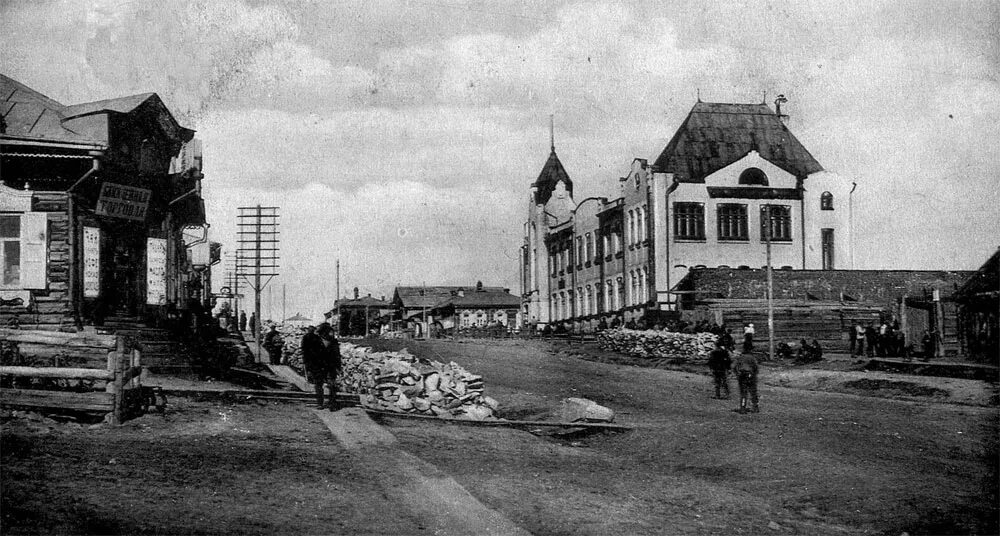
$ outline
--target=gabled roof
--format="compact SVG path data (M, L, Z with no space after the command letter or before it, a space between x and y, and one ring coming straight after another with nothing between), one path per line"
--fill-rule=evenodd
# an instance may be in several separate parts
M470 289L463 290L463 295L453 295L438 303L432 308L440 308L449 306L453 306L459 308L507 308L520 306L520 298L509 293L506 289L498 288L483 288L482 290Z
M751 151L756 151L765 159L797 177L803 177L824 169L792 134L774 111L765 104L734 104L697 102L684 122L656 160L654 166L659 172L672 173L679 182L703 182L705 177L739 160Z
M21 137L76 142L97 142L66 127L61 123L66 117L65 112L66 106L0 73L0 110L5 126L4 134Z
M556 154L554 146L551 151L550 155L537 179L532 185L538 188L536 196L535 202L543 204L547 203L558 181L563 181L568 192L572 194L572 182Z
M97 113L106 113L110 112L123 113L129 113L133 111L146 101L155 96L155 93L144 93L142 94L78 104L65 107L64 115L68 118L75 117Z
M964 283L956 293L956 298L962 301L983 297L991 297L995 299L1000 293L1000 248L984 263L984 265Z
M97 114L118 113L127 114L133 112L146 103L153 107L157 123L169 138L185 141L193 137L194 131L181 127L156 93L147 93L68 106L60 103L0 73L0 108L8 135L42 139L75 142L103 143L71 129L73 118Z
M429 286L395 287L392 303L400 305L404 308L431 308L453 297L458 291L463 290L468 294L476 291L476 285L469 286ZM483 287L483 291L493 291L506 292L502 287Z
M356 307L385 308L391 308L391 303L369 296L364 296L356 299L341 299L335 301L335 307Z

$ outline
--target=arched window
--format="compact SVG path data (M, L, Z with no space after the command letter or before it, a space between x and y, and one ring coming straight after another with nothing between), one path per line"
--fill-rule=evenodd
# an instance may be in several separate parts
M742 185L753 185L768 186L768 179L765 173L758 168L752 167L743 171L739 177L738 183Z
M821 210L833 210L833 195L828 191L821 193L820 202Z
M586 285L586 291L585 302L583 310L583 315L589 315L595 312L592 308L593 306L593 289L590 285Z
M589 263L592 259L594 255L593 238L590 232L587 232L585 236L586 238L586 247L585 256L583 257L584 261Z

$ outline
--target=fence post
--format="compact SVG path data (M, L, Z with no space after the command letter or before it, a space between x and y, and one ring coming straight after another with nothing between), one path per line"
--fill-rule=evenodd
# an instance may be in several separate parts
M127 367L129 360L125 360L126 350L124 338L119 336L116 341L116 350L113 355L113 366L112 371L114 376L113 383L113 407L111 420L111 424L115 425L119 425L123 422L124 409L123 367Z

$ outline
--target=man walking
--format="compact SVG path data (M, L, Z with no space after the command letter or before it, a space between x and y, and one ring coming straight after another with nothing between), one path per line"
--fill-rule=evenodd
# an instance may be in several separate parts
M732 362L729 352L721 339L716 342L716 348L709 354L708 364L714 378L715 395L714 399L730 399L730 389L728 383L728 372Z
M740 406L736 411L740 413L745 413L749 412L758 413L759 411L757 386L758 368L758 364L756 359L752 353L744 353L737 356L734 371L736 373L739 387L740 401ZM748 411L748 401L751 406Z
M339 407L336 397L338 390L337 381L337 377L341 370L342 366L342 362L339 350L339 343L336 338L333 329L329 324L324 323L316 330L322 342L322 356L323 356L325 376L323 380L329 387L330 393L329 407L330 411L336 411ZM319 387L321 393L323 387Z

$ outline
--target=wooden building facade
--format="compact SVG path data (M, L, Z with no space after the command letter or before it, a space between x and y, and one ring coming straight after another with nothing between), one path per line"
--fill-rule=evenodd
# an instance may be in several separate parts
M0 280L0 323L51 329L101 325L110 317L155 323L175 310L202 304L210 285L208 267L213 261L201 191L201 151L193 131L180 126L157 95L152 93L70 106L64 105L0 74L1 121L0 126L0 259L3 271Z

